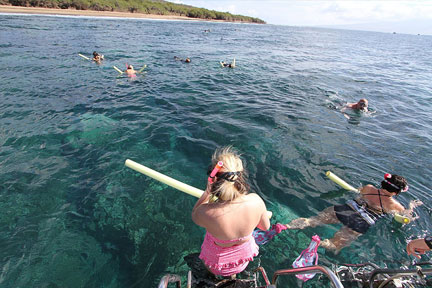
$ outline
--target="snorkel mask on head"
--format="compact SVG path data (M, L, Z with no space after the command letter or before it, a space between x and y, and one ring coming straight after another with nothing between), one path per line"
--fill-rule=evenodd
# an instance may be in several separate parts
M398 192L395 192L398 194L402 192L404 192L408 191L409 187L408 185L404 186L406 187L402 189L402 188L394 184L387 180L387 179L391 179L392 177L393 176L389 173L387 173L384 175L384 179L383 181L392 187L396 189L397 189Z
M216 176L221 179L223 179L230 182L236 182L237 178L241 175L241 171L231 172L223 172L219 173L220 170L223 166L223 162L219 161L213 169L212 171L210 165L207 174L209 175L208 180L209 183L212 184L215 182L215 178Z
M365 111L367 111L368 107L368 104L366 100L360 100L357 105L358 106L360 110Z

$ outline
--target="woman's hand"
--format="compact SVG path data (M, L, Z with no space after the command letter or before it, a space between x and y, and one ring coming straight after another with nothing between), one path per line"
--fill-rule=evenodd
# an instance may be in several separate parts
M412 255L418 258L418 259L422 259L420 255L422 255L426 252L431 250L426 243L424 239L416 239L409 242L406 248L408 255Z
M424 204L422 201L418 200L412 200L409 205L410 209L412 209L420 206Z

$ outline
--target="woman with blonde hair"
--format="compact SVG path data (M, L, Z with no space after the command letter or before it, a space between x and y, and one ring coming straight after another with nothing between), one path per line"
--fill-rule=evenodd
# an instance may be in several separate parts
M249 188L246 182L246 173L239 155L230 146L216 150L212 158L211 168L208 172L209 180L205 191L194 207L192 213L192 220L198 225L206 229L205 239L201 247L200 257L210 272L216 275L229 276L242 272L258 253L258 247L252 235L253 230L257 227L263 230L269 230L271 213L267 211L264 201L256 193L248 193Z

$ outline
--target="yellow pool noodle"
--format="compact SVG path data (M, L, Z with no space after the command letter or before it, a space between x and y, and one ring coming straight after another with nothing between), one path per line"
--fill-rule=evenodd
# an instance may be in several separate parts
M340 178L331 172L329 171L327 171L326 174L327 177L334 182L343 188L350 191L354 191L359 192L359 190L350 185Z
M121 74L125 73L124 72L120 70L120 69L115 66L113 66L114 69Z
M149 168L145 166L135 162L129 159L125 160L125 166L126 166L134 170L150 177L154 179L172 187L190 195L200 198L204 191L174 179L170 177Z
M411 222L410 218L396 213L394 216L395 221L396 221L402 224L407 224Z
M147 66L148 65L144 65L138 72L139 73L143 72L143 71Z
M78 54L78 55L87 60L89 60L91 59L81 54Z

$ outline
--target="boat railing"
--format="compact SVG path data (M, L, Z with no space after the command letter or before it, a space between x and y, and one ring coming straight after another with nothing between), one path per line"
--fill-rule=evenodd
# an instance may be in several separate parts
M432 273L432 268L422 268L418 265L416 269L405 269L407 270L401 269L374 269L371 273L369 277L369 287L372 288L374 287L374 279L379 275L383 274L389 277L385 277L388 278L378 287L383 287L389 282L398 278L400 278L408 276L415 276L419 278L420 279L424 279L426 274L427 275L431 275Z
M300 274L321 273L327 276L330 280L334 288L344 288L338 277L328 268L323 266L312 266L299 268L285 269L277 270L273 275L271 284L263 267L258 267L254 272L260 272L266 284L265 288L277 288L277 281L278 277L285 275L294 274ZM163 276L159 284L158 288L167 288L169 283L176 283L176 288L181 288L181 277L177 275L173 274L168 274ZM189 270L188 279L188 288L192 287L191 286L190 279L191 275Z
M158 288L167 288L169 283L176 283L176 287L179 288L181 288L181 277L177 275L173 274L165 274L167 275L163 276L159 283Z
M329 268L322 266L317 265L315 266L311 266L299 268L286 269L282 269L278 270L273 274L272 283L276 288L277 284L277 278L283 275L300 274L321 273L327 276L330 280L334 288L343 288L343 286L339 279Z

